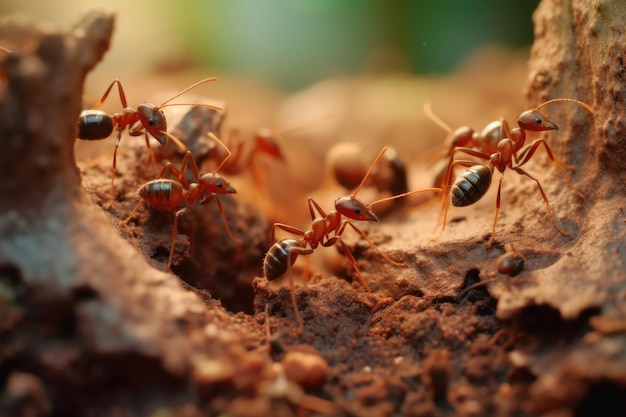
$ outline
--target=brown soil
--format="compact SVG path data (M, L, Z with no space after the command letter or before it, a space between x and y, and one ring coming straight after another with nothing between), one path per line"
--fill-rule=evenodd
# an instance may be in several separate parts
M194 208L181 217L172 275L164 272L171 242L172 213L142 208L126 227L118 226L138 201L136 189L154 176L166 159L179 167L182 156L156 148L157 164L147 163L144 141L124 135L119 149L114 202L110 200L110 158L92 165L74 160L76 121L81 108L85 75L103 58L113 32L113 15L90 13L72 33L50 33L24 21L2 21L0 37L12 52L1 55L0 137L2 141L0 196L0 416L123 416L173 415L285 416L300 415L413 416L621 416L626 414L626 215L624 211L626 146L623 103L626 96L624 20L626 11L619 3L572 4L546 0L534 15L536 38L529 63L527 104L521 102L518 85L525 64L510 54L483 54L446 79L352 77L326 81L294 96L267 95L283 115L279 124L289 127L319 121L282 139L287 164L266 161L264 188L247 172L231 176L239 194L220 198L228 224L241 245L229 238L215 202ZM561 129L545 136L555 154L574 168L568 173L584 199L572 192L541 149L526 169L539 177L557 221L571 236L562 236L550 221L534 182L507 170L494 246L487 248L494 212L494 192L474 206L452 210L444 232L437 237L438 204L420 195L386 214L380 224L362 226L371 240L394 260L407 262L407 268L391 266L354 233L344 235L373 294L364 291L347 259L336 248L318 248L311 257L310 278L302 279L303 262L291 271L305 328L298 335L286 278L269 284L260 271L272 222L279 221L308 229L307 195L314 195L324 208L345 191L328 179L321 168L325 152L337 140L361 138L370 162L384 145L393 145L407 163L412 189L430 186L435 169L427 169L428 149L442 141L443 133L422 114L418 90L427 93L443 120L480 126L503 115L512 125L518 113L552 97L577 98L594 107L594 116L573 103L556 103L543 110ZM497 258L514 250L525 258L524 270L513 277L497 272ZM222 137L234 126L246 137L246 117L229 105L229 116L220 132L217 123L207 125ZM376 191L366 189L358 196L366 202L377 198ZM228 98L228 81L215 95ZM210 159L200 166L203 173L214 168ZM166 99L170 93L157 91L156 103ZM172 127L179 119L167 116Z

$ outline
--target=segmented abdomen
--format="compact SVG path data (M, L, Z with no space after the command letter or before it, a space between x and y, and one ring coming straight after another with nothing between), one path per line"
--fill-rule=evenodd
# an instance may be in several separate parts
M153 207L161 209L172 209L180 206L184 199L184 190L180 183L170 179L157 179L148 182L142 186L140 188L138 192L141 198Z
M114 121L112 117L104 111L98 110L85 110L81 112L78 121L78 138L84 140L99 140L108 138L114 130Z
M264 276L269 280L273 280L279 278L286 273L293 264L294 264L299 253L291 250L295 247L299 245L299 241L292 239L282 239L282 240L275 242L268 251L264 259L263 268Z
M456 207L464 207L475 203L482 198L489 188L492 176L489 168L482 165L477 165L471 167L462 173L454 182L450 191L450 200L452 205Z

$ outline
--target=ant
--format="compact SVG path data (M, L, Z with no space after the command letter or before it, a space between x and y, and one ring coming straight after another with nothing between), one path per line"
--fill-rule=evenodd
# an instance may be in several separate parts
M526 131L539 131L558 130L558 126L539 111L544 106L557 102L572 102L580 105L594 115L593 109L585 103L574 99L559 98L547 101L532 109L522 112L518 117L517 122L519 127L509 130L505 122L501 125L503 138L497 144L496 151L490 154L481 148L475 149L469 147L457 146L450 151L449 162L441 185L445 196L450 188L449 200L444 200L442 233L445 227L449 206L461 207L473 204L480 200L489 188L495 168L500 172L496 203L496 208L492 231L487 247L493 244L495 237L495 229L500 207L501 186L505 170L509 168L535 181L544 201L548 215L559 232L565 236L572 236L559 226L551 211L547 197L538 179L527 172L522 168L532 157L540 146L543 145L549 158L556 166L568 185L580 198L585 198L574 186L572 182L565 172L563 166L569 167L569 165L559 162L544 139L538 139L525 147ZM478 164L474 161L466 160L454 160L454 155L459 152L488 161L488 166ZM469 167L450 186L453 171L455 166Z
M141 104L135 109L128 107L124 90L120 81L116 79L111 83L99 101L92 109L82 111L78 120L78 138L84 140L99 140L108 138L115 128L117 133L113 155L111 186L111 201L114 201L114 181L116 169L116 159L117 151L121 138L122 131L128 128L130 136L144 136L148 153L148 162L154 158L149 142L149 135L156 139L163 146L168 138L182 151L186 150L185 146L175 137L167 132L167 124L165 116L161 109L168 106L183 105L194 105L189 103L168 103L190 90L202 84L218 80L214 76L194 83L158 106L148 103ZM124 108L121 113L110 114L97 109L104 103L113 87L117 83L121 103ZM207 104L195 104L202 106L222 110L219 106Z
M311 255L318 246L329 247L339 243L356 273L360 282L370 294L372 291L362 275L353 256L342 237L348 225L384 258L383 259L394 266L403 267L408 265L404 262L395 262L382 252L352 221L364 221L376 223L379 221L372 208L376 204L421 192L441 192L441 188L429 188L409 192L381 199L367 205L358 200L356 196L368 179L373 169L389 148L384 147L372 164L359 185L351 195L340 197L335 200L335 209L326 213L315 200L309 197L308 202L312 224L310 230L306 231L281 223L276 223L272 226L270 241L271 246L265 257L263 265L264 276L269 280L274 280L282 276L289 271L299 255ZM296 319L298 323L298 332L302 331L303 323L296 302L293 280L289 274L289 279L291 299ZM298 237L284 239L276 241L275 234L277 228Z
M347 142L334 145L327 153L326 162L330 168L335 179L341 186L349 190L356 188L367 169L363 155L363 150L358 144ZM393 195L402 194L408 192L408 187L407 168L397 151L393 148L387 146L387 151L384 155L383 160L383 164L371 173L367 185L372 185L380 192L387 192Z
M194 106L183 116L172 132L183 141L187 148L192 151L198 164L202 165L205 160L212 159L218 164L224 159L225 153L206 133L210 132L219 135L225 115L224 111L218 111L214 109ZM260 188L264 186L263 174L256 163L258 156L265 155L284 163L286 160L274 133L270 128L259 128L251 140L239 140L239 130L231 129L228 140L224 141L232 153L232 157L221 168L222 173L236 175L249 170L253 173L256 186ZM172 146L163 148L163 156L169 156L178 152ZM181 156L185 150L179 152Z
M219 198L219 194L233 194L237 192L218 172L227 160L231 154L227 147L216 137L212 138L227 150L227 155L218 167L212 173L199 174L198 166L191 152L187 151L182 161L180 171L169 162L164 165L157 178L141 186L138 191L140 200L127 218L119 223L120 226L125 226L135 214L144 201L155 208L165 210L173 210L185 203L185 207L176 211L172 231L172 243L167 265L164 271L168 272L171 268L175 245L178 234L178 218L189 210L190 206L195 202L206 205L215 198L227 233L236 244L241 244L240 240L234 237L228 225L224 211ZM188 182L184 176L188 163L192 169L194 182ZM162 178L167 170L173 173L177 180Z
M237 141L232 152L234 156L222 168L223 172L236 175L251 169L253 173L257 186L263 186L264 181L262 174L256 165L256 159L258 155L266 155L274 159L284 163L285 159L279 144L272 130L268 128L259 128L255 134L252 141ZM211 158L219 160L224 156L217 147L210 155ZM231 134L231 143L239 134L238 130L233 130Z

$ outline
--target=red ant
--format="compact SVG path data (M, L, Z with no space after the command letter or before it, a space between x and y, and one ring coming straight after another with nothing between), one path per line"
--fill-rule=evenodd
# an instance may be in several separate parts
M173 131L193 153L197 163L201 165L206 159L212 159L218 164L224 159L225 153L211 138L207 133L218 133L221 129L224 117L224 112L218 112L212 109L194 106L184 115ZM272 130L267 128L260 128L251 140L238 140L239 132L236 128L231 131L228 140L224 141L232 153L232 157L221 167L221 173L237 175L248 170L252 171L257 187L264 186L263 175L256 162L259 155L266 155L278 161L285 162L285 158ZM163 156L168 156L177 152L170 146L168 150L164 148Z
M178 234L178 218L189 210L190 206L195 202L202 204L207 204L215 198L222 218L224 222L226 231L232 240L237 244L241 244L240 240L234 237L229 227L219 198L219 194L232 194L237 192L218 172L227 160L231 154L227 147L216 137L212 138L227 150L227 155L221 163L213 172L200 175L197 164L191 152L187 151L183 159L180 170L177 169L169 162L164 166L156 179L148 182L139 188L138 193L141 199L126 219L120 222L120 226L125 226L137 211L144 201L155 208L172 211L186 202L186 206L175 213L172 233L172 243L167 265L164 271L169 271L171 267L175 245ZM184 176L188 163L191 167L195 182L189 183ZM167 170L171 171L177 180L162 178Z
M544 200L549 217L559 232L565 236L571 236L559 226L555 219L549 206L548 200L538 179L527 172L521 167L529 161L542 143L550 159L554 163L568 185L581 199L585 197L577 191L562 167L564 164L559 162L544 139L539 139L524 147L526 131L539 131L558 130L558 126L539 111L542 107L555 102L571 102L579 104L593 114L593 109L579 100L561 98L547 101L533 109L522 112L519 116L517 121L519 128L515 128L509 131L507 123L502 124L503 139L498 142L496 151L490 154L486 152L481 148L476 149L460 146L455 147L451 150L449 163L442 184L445 196L450 188L450 200L444 200L444 208L442 232L445 227L448 209L450 204L456 207L468 206L480 200L489 188L494 168L500 172L496 203L496 209L491 236L486 246L491 247L495 238L495 229L500 207L501 185L505 170L509 168L535 181ZM455 152L461 152L490 162L488 166L480 165L473 161L465 160L454 160ZM449 186L453 172L454 166L464 166L469 168Z
M262 175L256 167L256 157L259 155L266 155L278 161L285 162L285 158L272 130L268 128L259 128L255 134L252 143L249 141L238 141L235 145L232 152L233 156L228 163L223 166L222 171L226 173L236 175L248 170L252 170L257 186L263 186L263 182ZM219 161L224 155L217 148L210 156ZM238 131L234 130L230 137L237 137Z
M309 255L319 246L328 247L340 242L344 252L357 274L359 281L368 292L372 292L369 286L363 277L352 254L341 237L348 225L372 247L377 250L384 260L393 265L400 267L407 267L406 263L395 262L386 255L367 237L365 233L352 223L350 220L374 222L380 221L371 209L376 204L421 192L441 192L441 188L429 188L409 192L381 199L367 205L356 199L356 196L367 180L372 171L387 150L383 148L372 164L359 185L351 195L337 198L335 202L335 209L326 213L315 200L309 197L308 202L312 224L310 230L306 231L281 223L275 223L272 228L270 240L271 246L265 257L263 265L264 276L269 280L277 279L289 271L299 255ZM293 282L290 274L289 277L291 299L300 332L303 326L302 320L297 307ZM299 237L297 239L287 238L277 241L275 237L276 228Z
M187 148L176 138L167 132L167 124L165 116L161 109L168 106L183 105L194 105L189 103L168 103L173 99L202 84L218 80L214 77L201 80L186 88L158 106L148 103L141 104L135 109L128 107L126 97L121 82L116 79L108 87L102 97L93 109L81 111L78 121L78 138L84 140L99 140L108 138L115 128L118 132L113 155L111 186L111 201L114 201L114 181L116 169L116 156L123 129L128 128L130 136L144 136L148 153L148 161L154 159L149 142L149 135L156 139L163 146L168 138L176 144L183 152ZM117 84L121 103L124 108L122 112L111 115L98 109L104 102L115 84ZM220 110L221 107L208 104L195 104Z

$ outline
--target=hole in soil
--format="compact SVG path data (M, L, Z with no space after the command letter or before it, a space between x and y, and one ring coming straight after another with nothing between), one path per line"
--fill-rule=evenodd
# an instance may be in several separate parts
M23 282L20 270L12 264L0 265L0 299L19 302L24 300L27 289Z
M243 278L243 275L234 274L232 269L228 270L217 269L207 270L200 263L188 258L176 266L172 266L172 271L190 286L196 289L208 291L214 299L220 300L225 309L231 312L243 312L247 314L254 314L254 294L251 282ZM252 279L253 273L247 276Z
M578 406L574 413L574 417L590 417L594 416L613 417L621 417L626 415L626 390L612 382L605 380L593 385L588 391L587 395Z
M98 298L98 293L90 285L84 284L73 289L72 294L73 297L76 302L87 302L92 300Z
M576 320L564 320L558 310L548 305L535 305L526 307L516 318L514 325L522 331L530 335L536 336L546 343L559 343L576 338L581 337L591 329L588 323L591 316L599 314L599 308L590 308L582 311Z
M476 285L481 283L480 274L479 269L470 269L465 276L461 294L463 299L465 299L476 306L478 315L491 315L495 314L496 302L491 296L484 285ZM472 288L473 284L477 287Z

